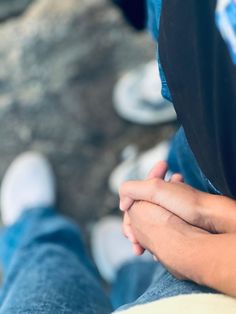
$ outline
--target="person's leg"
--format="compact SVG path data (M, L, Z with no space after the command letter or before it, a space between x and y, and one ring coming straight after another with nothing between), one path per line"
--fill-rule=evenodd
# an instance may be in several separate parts
M77 226L63 217L57 214L54 209L33 209L24 213L17 223L5 230L1 238L0 245L0 259L2 263L4 275L4 280L0 300L0 313L51 313L49 314L58 313L97 313L110 313L112 309L107 298L102 291L98 283L98 277L95 269L87 257L81 241L79 231Z
M115 216L108 216L99 221L93 228L91 236L91 246L93 258L100 273L104 280L110 284L111 288L111 300L112 304L115 309L122 305L134 302L137 298L141 296L150 285L157 267L157 265L153 260L152 255L146 252L142 257L135 257L130 241L122 235L122 219Z
M187 141L183 128L181 127L175 136L172 141L171 146L170 152L168 158L168 163L169 167L172 172L178 172L182 174L184 178L185 182L193 187L202 191L214 194L220 194L209 181L202 172Z
M152 282L154 274L157 270L158 266L154 261L144 261L139 258L135 258L126 263L118 270L116 278L112 285L111 294L111 301L114 308L116 309L127 304L131 304L144 294L144 293L150 286Z
M155 266L150 267L152 264L143 264L135 262L121 268L119 272L114 286L115 290L113 292L113 300L117 300L113 305L126 304L117 309L117 311L125 310L134 306L144 304L163 299L180 295L204 293L216 293L216 292L206 287L201 286L189 281L182 281L177 279L173 276L159 263L155 263ZM142 284L146 279L146 273L148 273L148 278L152 279L146 291L140 296L140 289L133 285L133 282L140 283L142 289L146 286ZM136 292L136 299L134 300ZM117 301L121 301L118 304Z
M134 257L131 246L128 240L122 236L121 230L122 222L119 218L111 216L104 218L96 224L92 233L91 242L92 251L94 259L100 273L105 280L111 284L111 301L114 308L119 310L128 308L140 304L147 303L164 298L184 294L210 292L210 289L203 287L191 282L176 280L160 263L154 262L151 254L147 254L141 257Z
M21 313L84 313L89 313L103 314L113 311L108 299L104 294L98 283L98 278L96 270L87 257L82 244L78 227L73 222L58 214L51 206L39 208L34 208L24 211L21 205L28 203L27 209L32 205L32 201L36 204L37 199L40 195L41 205L43 200L49 204L55 197L49 197L50 202L46 201L42 186L48 185L48 178L52 175L45 171L46 175L42 175L42 161L40 157L34 158L30 162L28 156L24 156L10 174L4 182L1 195L4 222L11 220L13 224L7 227L2 233L0 241L0 260L3 270L3 283L0 296L0 313L8 314ZM15 208L21 209L22 216L14 223L18 213L12 212L11 219L5 212L8 207L7 200L10 195L13 200ZM14 182L18 182L18 190L12 188L17 186ZM53 187L47 187L53 192ZM29 193L24 193L26 189Z

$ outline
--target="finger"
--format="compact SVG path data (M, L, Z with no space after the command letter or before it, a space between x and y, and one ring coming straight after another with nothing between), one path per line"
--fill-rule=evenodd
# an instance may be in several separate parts
M138 244L138 242L136 238L133 233L130 221L130 219L127 213L124 214L122 229L123 227L123 232L126 237L134 244Z
M133 251L136 256L139 256L143 254L145 250L146 249L144 249L138 244L134 244L133 247Z
M132 242L133 246L133 248L134 254L138 256L143 254L145 250L144 249L138 242L136 238L133 233L132 228L130 223L130 219L127 213L125 213L123 221L123 231L126 237Z
M128 211L131 208L134 203L135 200L131 198L133 197L127 196L121 196L121 193L120 195L120 199L119 206L120 210L126 212L124 211Z
M159 178L164 179L165 176L168 169L168 165L166 161L159 161L152 169L149 174L148 177L148 179Z
M141 200L146 201L157 204L158 205L159 203L157 195L159 195L161 190L167 190L168 187L166 182L161 179L151 179L153 180L141 181L130 181L123 184L120 190L120 206L121 210L126 211L130 209L134 202L134 201L138 201Z
M182 175L178 173L174 174L173 174L170 180L170 182L184 182L184 179Z
M143 181L130 181L123 184L122 189L120 195L120 206L124 211L128 211L131 207L134 201L146 201L160 206L172 211L173 208L177 209L176 205L186 203L189 207L190 203L193 199L191 194L194 189L189 190L188 186L183 183L176 184L176 182L167 182L161 179L154 179ZM183 198L183 195L189 196L187 198ZM177 211L172 213L174 213L178 215Z
M130 219L127 213L125 213L123 218L123 222L122 227L124 235L129 239L132 239L131 228Z
M153 168L150 172L148 176L148 180L149 179L157 178L164 179L165 176L168 169L168 165L166 161L159 161ZM121 201L119 206L122 212L123 211L128 210L133 205L134 201L130 197L126 199L125 198ZM124 208L122 205L123 205L124 202L126 204ZM119 193L120 195L121 198L121 193Z

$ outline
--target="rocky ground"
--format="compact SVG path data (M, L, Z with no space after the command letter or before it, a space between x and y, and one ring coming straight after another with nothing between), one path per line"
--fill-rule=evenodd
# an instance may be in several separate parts
M45 153L51 161L58 177L59 187L59 207L61 211L76 218L84 226L117 208L117 198L109 192L107 184L108 175L119 160L121 151L128 143L136 143L143 149L151 146L162 138L170 135L173 131L173 126L169 125L158 127L142 127L133 125L121 120L115 113L112 106L112 92L114 84L122 72L154 57L154 47L147 34L137 34L127 26L117 10L112 7L108 0L0 0L0 58L1 62L0 73L0 176L2 177L11 160L19 153L29 149L33 149Z

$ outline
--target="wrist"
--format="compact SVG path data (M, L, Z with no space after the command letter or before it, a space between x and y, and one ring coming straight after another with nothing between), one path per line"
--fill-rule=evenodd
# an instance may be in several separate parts
M216 195L212 195L206 194L202 203L200 210L200 214L202 218L202 221L207 229L208 230L214 233L236 233L236 202L228 197Z
M202 247L202 243L203 243L209 240L208 239L209 234L199 229L200 230L193 234L188 239L188 245L187 247L188 251L186 255L184 266L187 274L187 278L192 281L200 285L205 285L207 284L207 280L209 273L208 263L206 263L206 260L207 252L203 252Z
M236 254L234 248L235 246L236 234L217 234L215 235L209 234L202 243L202 263L200 280L200 284L210 287L221 292L229 295L236 296L236 290L235 286L236 276L235 264Z
M205 268L204 270L205 261L201 251L202 242L204 241L207 234L206 232L200 229L193 227L189 225L185 228L184 223L180 228L172 226L172 228L163 230L163 235L158 242L155 243L155 251L156 255L161 262L174 274L179 274L182 278L193 281L199 284L204 284L205 278ZM167 232L169 234L169 238L168 242L163 240Z

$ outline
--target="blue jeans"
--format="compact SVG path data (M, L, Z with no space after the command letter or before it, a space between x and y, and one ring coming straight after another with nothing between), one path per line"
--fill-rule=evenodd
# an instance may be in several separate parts
M200 287L190 282L182 282L175 279L158 264L151 262L143 262L135 261L123 266L117 274L117 279L112 288L112 295L113 305L109 298L103 291L99 283L99 277L94 266L88 257L82 244L79 229L73 222L60 215L54 209L46 208L44 209L33 209L24 213L17 223L2 232L0 247L0 258L4 276L0 299L0 313L8 314L21 313L36 313L53 314L66 313L101 314L110 313L117 307L128 303L141 304L155 300L180 294L207 292L208 288Z
M189 145L185 135L184 129L181 127L175 136L172 142L171 148L168 159L168 163L169 167L172 172L177 172L182 174L186 183L199 190L212 194L221 194L221 192L217 190L202 172L199 166Z
M151 34L153 38L157 43L159 35L160 22L162 7L162 1L164 0L147 0L147 8L148 18L147 27ZM165 76L165 74L163 70L159 56L159 54L157 54L157 58L159 69L160 76L162 84L162 88L161 92L163 97L171 102L172 102L172 98L167 83Z

